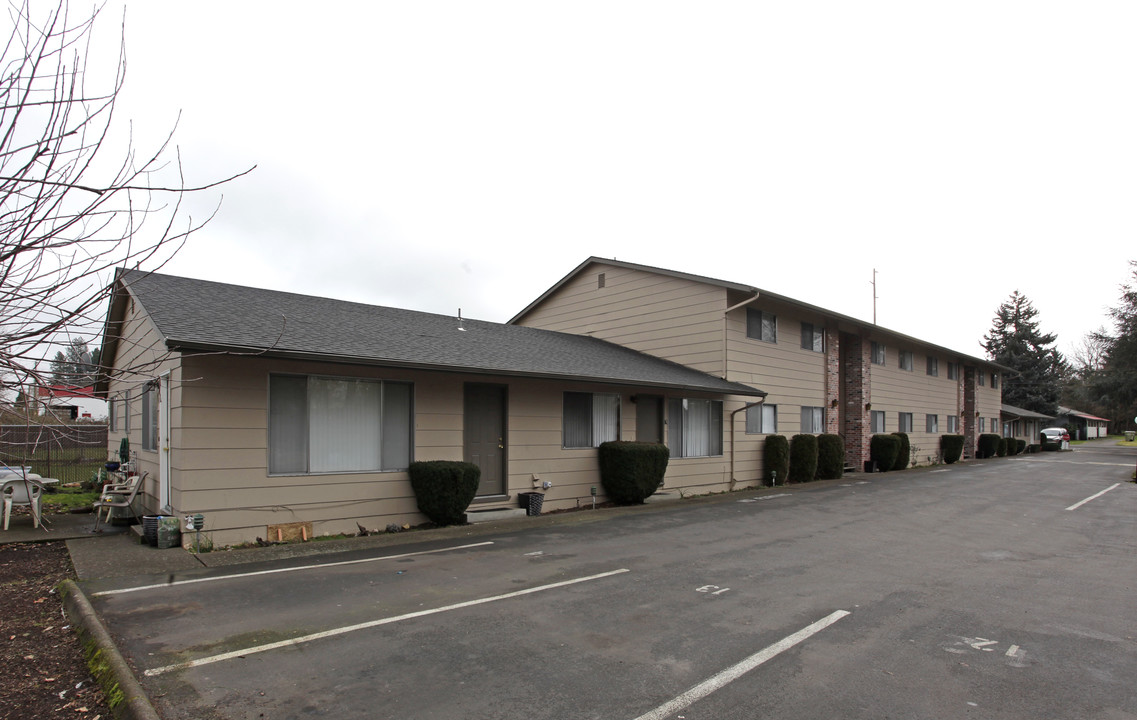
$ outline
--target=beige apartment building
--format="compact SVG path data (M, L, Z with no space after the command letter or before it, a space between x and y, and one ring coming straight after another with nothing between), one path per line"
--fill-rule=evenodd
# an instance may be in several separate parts
M593 257L584 262L512 319L511 323L601 338L732 381L760 388L768 394L757 405L753 398L729 398L724 407L725 444L731 468L727 482L708 482L708 491L761 483L764 439L768 434L835 433L845 437L848 464L854 469L865 469L872 433L904 431L910 435L914 462L926 464L938 461L942 434L963 434L966 439L965 457L972 457L979 433L1000 431L1002 366L752 286L641 265Z

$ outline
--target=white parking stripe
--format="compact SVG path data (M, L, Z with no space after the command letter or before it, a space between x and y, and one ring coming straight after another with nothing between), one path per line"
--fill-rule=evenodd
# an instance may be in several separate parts
M144 674L151 677L178 670L201 666L290 646L410 619L522 596L556 588L604 578L628 572L628 569L618 569L612 571L536 587L495 596L458 603L434 609L414 612L333 629L286 640L229 652L185 662L146 670Z
M794 646L850 614L848 611L839 610L745 659L739 663L724 670L692 688L674 699L637 718L636 720L660 720L684 709Z
M221 575L126 588L92 593L92 597L115 595L147 590L179 586L184 585L255 576L291 572L312 569L319 569L339 566L365 563L446 552L495 544L491 541L479 543L422 551L355 560L334 562L225 575Z
M1108 488L1064 509L1070 511L1074 510L1087 503L1095 499L1120 486L1120 483L1116 483Z

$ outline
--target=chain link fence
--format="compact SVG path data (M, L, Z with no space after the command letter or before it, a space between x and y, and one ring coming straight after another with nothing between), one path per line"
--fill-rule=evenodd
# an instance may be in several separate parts
M57 479L63 484L80 482L91 479L92 473L105 466L108 456L108 426L104 424L76 424L72 425L0 425L0 461L10 467L31 466L31 471L43 477Z

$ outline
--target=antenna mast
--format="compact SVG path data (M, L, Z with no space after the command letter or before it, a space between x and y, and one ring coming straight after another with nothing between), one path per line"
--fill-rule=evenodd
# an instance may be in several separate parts
M873 325L877 324L877 298L878 300L876 280L877 271L874 267L873 272L872 286L873 288Z

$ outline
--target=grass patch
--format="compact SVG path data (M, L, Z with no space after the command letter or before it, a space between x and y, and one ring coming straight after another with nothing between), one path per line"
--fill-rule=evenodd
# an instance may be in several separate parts
M42 496L42 503L45 513L67 513L78 508L90 508L100 495L99 491L91 490L84 490L79 487L62 487L46 493Z

